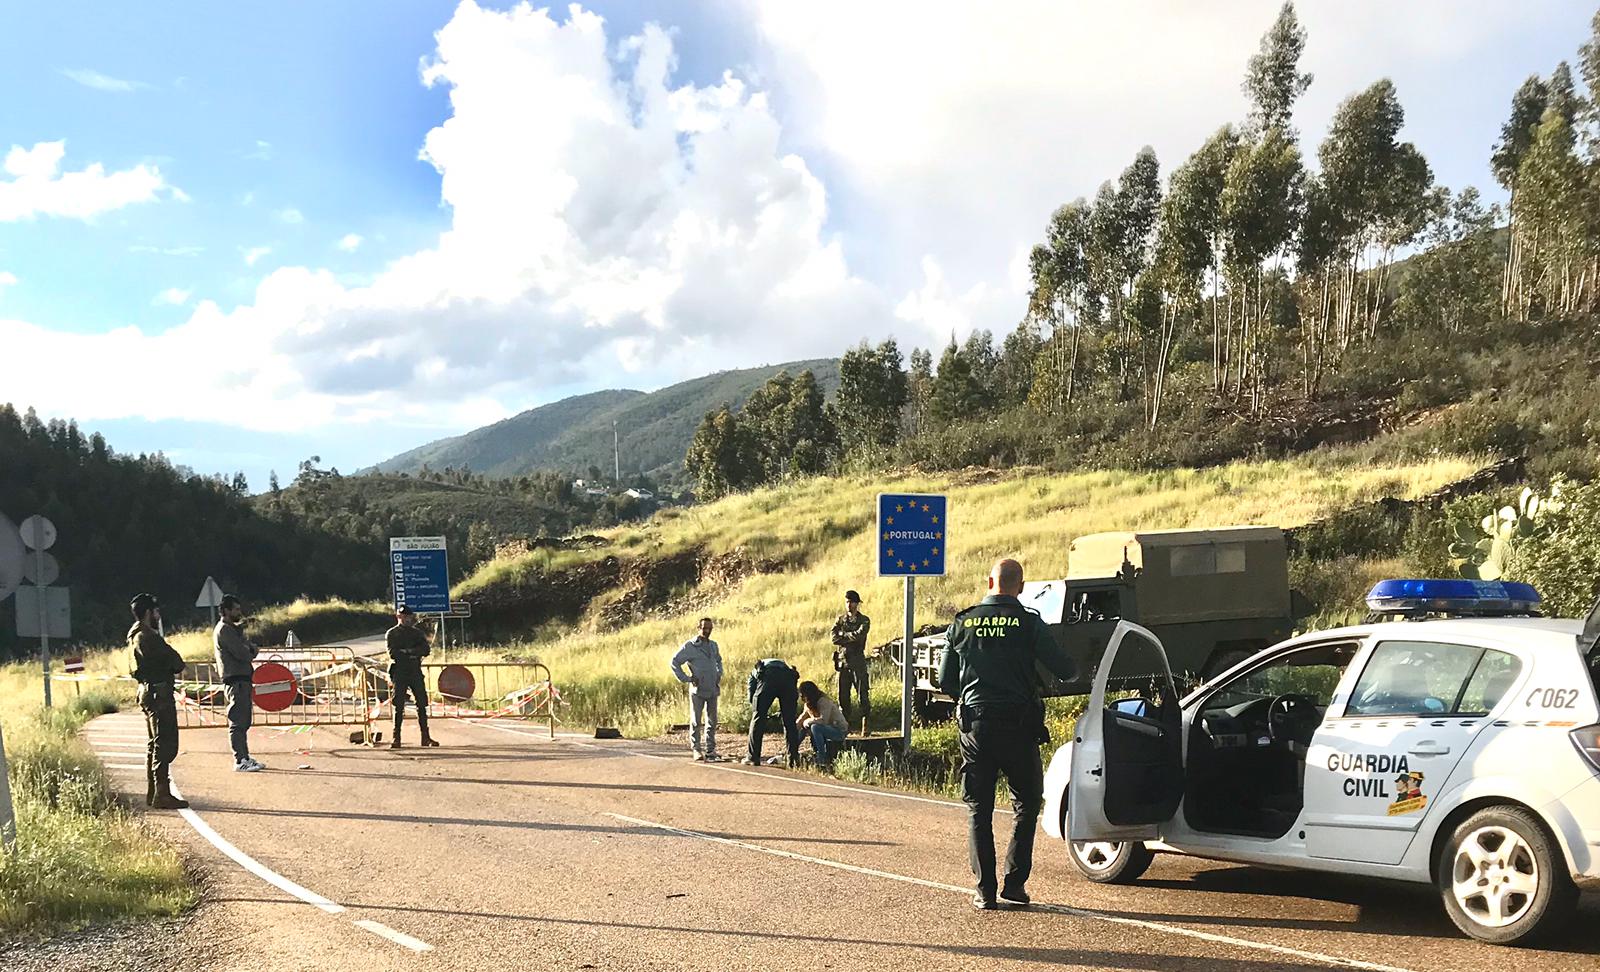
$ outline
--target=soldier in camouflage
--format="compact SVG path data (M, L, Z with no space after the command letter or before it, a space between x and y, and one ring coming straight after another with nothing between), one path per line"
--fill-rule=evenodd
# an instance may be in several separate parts
M860 612L861 595L850 589L845 595L847 611L838 617L832 628L833 660L839 679L838 699L847 721L853 720L852 691L859 698L861 711L861 733L867 735L871 703L866 647L871 622L869 617Z

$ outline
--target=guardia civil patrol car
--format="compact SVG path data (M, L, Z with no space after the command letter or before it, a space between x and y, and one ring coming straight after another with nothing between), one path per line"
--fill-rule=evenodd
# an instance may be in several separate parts
M1526 584L1396 579L1379 583L1368 596L1369 623L1302 635L1261 651L1179 698L1159 640L1144 628L1122 621L1110 641L1073 740L1056 752L1046 774L1045 831L1067 842L1073 864L1090 881L1124 884L1140 877L1156 852L1176 852L1235 862L1433 883L1455 925L1474 938L1501 944L1525 943L1552 933L1574 912L1581 889L1600 888L1600 654L1600 601L1585 621L1540 618L1538 594Z

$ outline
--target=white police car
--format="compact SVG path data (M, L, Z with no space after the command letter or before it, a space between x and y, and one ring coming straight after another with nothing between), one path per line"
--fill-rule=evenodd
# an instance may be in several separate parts
M1501 944L1523 943L1554 931L1574 912L1580 888L1600 888L1600 654L1600 601L1586 622L1537 617L1538 594L1528 585L1457 581L1384 581L1368 597L1372 623L1303 635L1259 652L1179 699L1158 638L1135 624L1120 622L1107 648L1073 741L1057 750L1046 774L1045 831L1069 842L1072 862L1091 881L1122 884L1140 877L1156 851L1175 851L1219 860L1434 883L1454 924L1474 938Z

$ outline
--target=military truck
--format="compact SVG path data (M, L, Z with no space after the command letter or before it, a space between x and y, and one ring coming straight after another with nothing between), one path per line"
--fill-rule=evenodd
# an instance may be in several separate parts
M1067 577L1026 583L1021 602L1041 615L1076 664L1077 676L1065 681L1040 671L1046 697L1088 694L1102 654L1117 620L1127 619L1150 629L1160 638L1175 675L1199 682L1257 651L1290 636L1294 622L1315 610L1289 583L1285 534L1276 526L1239 526L1222 528L1098 533L1078 538L1069 547ZM936 688L934 680L944 653L945 635L938 633L915 639L915 709L924 720L948 717L954 702ZM899 664L898 642L889 651Z

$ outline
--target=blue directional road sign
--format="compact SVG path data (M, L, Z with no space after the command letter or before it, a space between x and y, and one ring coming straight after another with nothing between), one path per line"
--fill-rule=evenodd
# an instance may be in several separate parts
M393 599L396 606L404 603L417 613L440 614L448 612L450 608L446 539L442 537L402 537L390 539Z
M944 574L948 534L947 497L943 495L898 493L879 494L876 543L880 576L940 576Z

